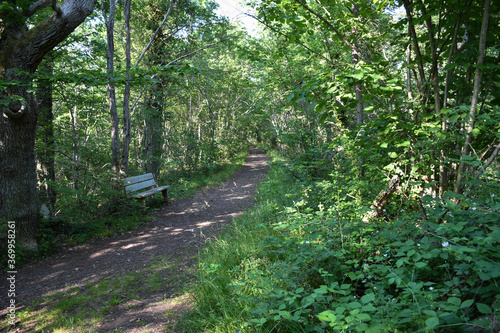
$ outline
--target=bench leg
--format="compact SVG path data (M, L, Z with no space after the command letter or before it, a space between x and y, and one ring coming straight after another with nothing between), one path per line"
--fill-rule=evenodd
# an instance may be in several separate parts
M167 204L169 203L168 194L168 189L166 189L162 191L163 201Z

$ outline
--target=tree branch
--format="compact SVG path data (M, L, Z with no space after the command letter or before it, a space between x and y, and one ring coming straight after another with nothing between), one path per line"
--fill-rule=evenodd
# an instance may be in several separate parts
M341 40L355 52L360 55L366 60L367 58L365 54L355 45L349 42L341 32L336 28L324 17L320 14L316 12L306 5L303 1L299 0L295 0L302 5L302 7L314 15L329 26L337 35Z
M178 61L188 57L201 51L208 48L218 44L232 37L228 37L220 41L209 44L201 48L189 53L175 59L166 64L165 67L169 66ZM134 102L131 108L130 107L130 112L131 114L134 110L138 102L142 96L144 92L147 87L145 85L141 91L139 95ZM158 74L156 74L151 77L151 79L155 78Z
M23 10L22 15L26 17L30 17L31 16L37 11L46 7L50 4L52 0L40 0L38 1L37 1L33 4L27 9Z
M20 110L16 112L11 111L10 109L4 108L3 109L3 113L8 117L14 118L18 118L22 116L23 114L22 110Z
M296 39L295 42L303 47L312 53L322 58L328 62L332 64L335 64L332 60L327 58L321 54L311 49L304 44L300 42L300 41ZM265 22L252 15L248 13L243 13L246 15L258 21L258 22L263 24L271 30L276 33L281 35L285 37L287 37L287 35L275 29L269 25Z
M92 171L75 159L66 153L60 150L50 148L41 146L35 145L35 148L43 149L51 151L62 154L74 163L79 165L85 169L91 174L92 174Z
M11 29L12 33L16 33L19 37L6 39L0 48L0 58L2 62L6 59L11 59L8 63L0 63L0 66L19 69L33 74L45 55L69 35L84 21L86 17L92 13L96 0L65 0L59 8L55 10L60 14L55 16L50 16L43 21L36 24L28 30L22 29L22 35L20 28L14 25L5 27L5 29ZM43 8L47 4L43 1L31 7L32 10Z
M58 6L57 5L57 0L52 0L51 5L52 9L55 11L57 16L62 16L63 13L60 7Z
M167 19L169 16L172 6L175 1L176 0L171 0L166 14L163 20L159 26L154 33L149 42L139 57L134 66L134 68L136 68L142 59L145 54L149 49L151 47L152 43L165 23Z
M167 64L164 66L166 67L178 61L188 57L201 51L216 45L222 42L231 38L233 37L228 37L221 40L207 45L194 51L177 58L171 61Z

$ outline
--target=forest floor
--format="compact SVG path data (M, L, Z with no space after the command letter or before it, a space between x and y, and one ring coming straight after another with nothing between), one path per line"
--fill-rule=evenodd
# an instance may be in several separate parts
M178 321L190 306L191 299L186 291L191 283L195 283L196 255L205 243L216 237L225 226L252 206L257 186L269 169L267 162L269 158L262 150L251 148L245 163L231 178L215 188L203 189L190 199L172 200L170 204L159 209L154 219L147 224L126 234L93 241L89 244L68 248L42 261L28 264L18 270L16 277L16 311L22 314L11 331L20 332L51 331L57 328L62 331L79 331L88 325L84 331L105 332L173 332ZM6 276L0 276L3 281L0 285L1 305L0 320L4 320L7 312L4 295L7 295ZM65 318L65 325L49 323L53 317ZM84 322L93 318L89 323Z

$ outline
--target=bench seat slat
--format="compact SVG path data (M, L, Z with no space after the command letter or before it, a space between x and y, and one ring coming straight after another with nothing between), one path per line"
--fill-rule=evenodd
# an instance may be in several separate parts
M153 174L151 173L147 173L147 174L136 176L130 177L125 179L124 182L124 183L126 186L152 179L154 179Z
M158 192L161 192L168 189L171 186L160 186L162 187L157 187L147 191L137 194L133 195L133 197L137 198L141 198L150 196Z
M131 192L139 191L140 190L153 186L156 184L153 178L150 180L144 181L142 182L127 186L126 189L126 191Z

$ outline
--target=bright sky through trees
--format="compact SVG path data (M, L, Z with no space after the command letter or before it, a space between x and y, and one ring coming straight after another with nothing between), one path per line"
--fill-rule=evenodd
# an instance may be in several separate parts
M240 5L238 0L215 0L219 5L217 12L228 18L232 22L236 21L240 23L250 34L254 34L257 24L256 20L244 14L249 10L244 8Z

